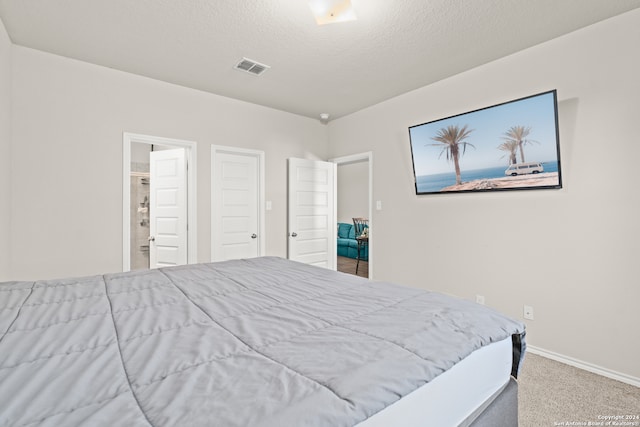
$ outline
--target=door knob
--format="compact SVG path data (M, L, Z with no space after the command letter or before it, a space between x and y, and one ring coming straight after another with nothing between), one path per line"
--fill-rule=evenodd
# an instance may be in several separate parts
M155 237L153 236L149 236L148 239L149 242L155 241Z
M294 233L291 233L291 237L297 237L297 233L296 232L292 232Z
M256 239L257 238L257 234L253 233L251 236L252 239Z

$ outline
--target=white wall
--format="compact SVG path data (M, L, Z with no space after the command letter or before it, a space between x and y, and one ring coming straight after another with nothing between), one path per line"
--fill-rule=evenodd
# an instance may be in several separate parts
M337 167L337 179L338 183L337 194L337 222L352 223L354 217L368 217L369 213L369 185L368 180L369 164L366 160L354 163L339 164Z
M327 127L315 120L57 56L13 45L13 136L12 251L12 275L14 279L37 279L120 271L122 267L122 133L127 132L198 141L198 261L210 261L210 145L217 144L264 150L266 154L266 200L272 201L273 209L266 212L267 255L286 256L286 157L327 158Z
M0 20L0 281L10 279L10 224L11 159L11 66L12 62L11 47L11 42L7 34L2 20Z
M637 49L640 38L640 9L617 17L384 102L330 123L330 155L334 157L366 151L374 151L374 200L382 200L384 209L373 213L376 226L376 277L474 299L477 294L485 296L487 305L521 319L523 304L534 306L535 320L527 323L529 344L640 379L640 334L640 193L638 181L640 96L640 56ZM564 188L559 190L415 196L407 127L555 88L558 92L561 154Z

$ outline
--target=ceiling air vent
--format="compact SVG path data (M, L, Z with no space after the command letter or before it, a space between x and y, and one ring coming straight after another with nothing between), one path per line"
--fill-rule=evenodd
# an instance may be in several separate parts
M270 68L270 66L263 64L257 62L247 58L242 58L242 60L237 63L234 68L238 70L243 71L255 75L260 75L264 72Z

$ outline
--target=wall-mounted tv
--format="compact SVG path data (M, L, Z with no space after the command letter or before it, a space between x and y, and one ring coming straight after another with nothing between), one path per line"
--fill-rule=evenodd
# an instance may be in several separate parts
M558 130L556 89L542 93L410 127L409 130L416 194L431 194L504 190L555 189L562 187Z

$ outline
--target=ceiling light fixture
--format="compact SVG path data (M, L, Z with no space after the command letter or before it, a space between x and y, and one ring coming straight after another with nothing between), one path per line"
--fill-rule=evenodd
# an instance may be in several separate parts
M357 18L353 7L350 0L309 0L310 7L316 19L317 24L319 25L356 20Z

